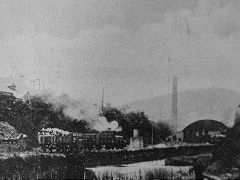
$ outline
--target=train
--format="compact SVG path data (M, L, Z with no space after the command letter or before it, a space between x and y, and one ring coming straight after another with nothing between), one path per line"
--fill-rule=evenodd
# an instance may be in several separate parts
M49 128L45 129L42 129L38 134L38 140L39 144L44 152L50 152L67 153L84 151L89 150L96 150L107 149L105 150L114 149L122 149L126 147L127 143L124 139L120 132L117 132L109 130L100 132L85 133L71 132L65 131L55 128Z

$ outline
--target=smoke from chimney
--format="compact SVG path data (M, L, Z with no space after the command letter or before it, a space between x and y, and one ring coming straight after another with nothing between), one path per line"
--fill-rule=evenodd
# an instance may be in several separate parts
M118 123L119 122L115 121L108 122L106 118L101 116L99 116L99 108L96 106L85 101L72 99L66 94L63 94L59 96L56 96L48 92L46 94L46 92L42 95L37 95L40 97L47 103L49 103L53 104L53 105L56 110L62 108L65 116L69 117L74 120L83 120L87 122L90 127L90 128L94 129L98 131L112 130L113 131L121 131L121 127L119 127Z

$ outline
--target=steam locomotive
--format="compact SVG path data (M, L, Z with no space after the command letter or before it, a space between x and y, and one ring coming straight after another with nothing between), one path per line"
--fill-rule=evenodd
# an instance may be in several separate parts
M119 132L111 131L110 130L101 132L85 133L80 133L64 131L56 128L47 128L49 129L44 129L39 132L38 135L38 141L41 147L44 152L56 152L63 153L74 152L78 152L84 150L116 149L120 149L124 148L127 144L127 143L123 138L123 137Z

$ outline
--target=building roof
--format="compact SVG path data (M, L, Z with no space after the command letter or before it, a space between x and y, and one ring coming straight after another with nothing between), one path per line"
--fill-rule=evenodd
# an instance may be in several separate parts
M29 87L23 78L15 79L15 80L9 77L0 77L0 92L6 93L10 93L14 95L15 97L19 98L23 98L26 93L29 92L32 94L36 92L37 91L30 87Z
M222 123L218 121L209 119L204 119L206 120L200 120L190 124L183 129L183 131L187 130L188 129L200 129L205 128L203 129L208 130L212 131L222 129L222 130L226 130L227 128L227 126Z

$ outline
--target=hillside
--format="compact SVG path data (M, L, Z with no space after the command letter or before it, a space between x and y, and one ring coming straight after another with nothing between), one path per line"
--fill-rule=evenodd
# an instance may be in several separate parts
M178 115L179 119L178 124L178 129L180 130L189 124L197 120L204 119L213 119L218 120L224 123L229 126L232 126L234 121L234 117L237 107L240 103L240 93L232 90L221 88L209 88L205 89L200 89L183 91L178 93ZM171 116L171 95L163 95L158 97L134 102L127 105L130 110L139 110L143 111L157 121L157 120L168 121Z

